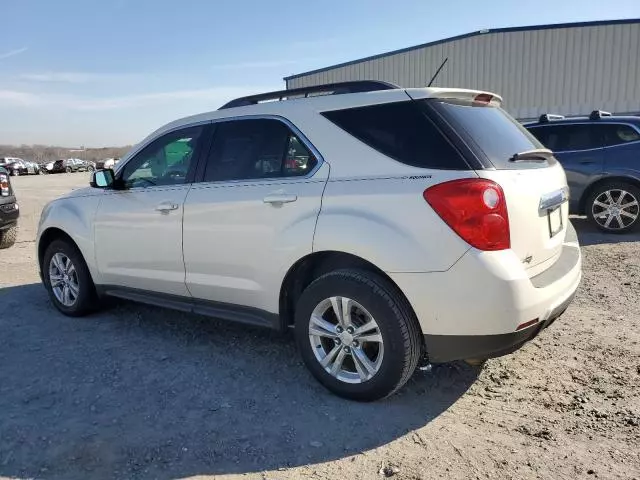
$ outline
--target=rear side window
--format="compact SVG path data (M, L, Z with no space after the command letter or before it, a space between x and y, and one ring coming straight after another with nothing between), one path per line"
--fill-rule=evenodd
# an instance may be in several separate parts
M452 127L466 140L472 142L487 158L496 169L514 169L547 167L547 162L509 162L514 154L530 150L544 148L542 144L524 127L501 108L497 107L463 101L445 100L435 102L436 109L448 120Z
M604 139L604 144L607 146L613 146L631 142L640 141L640 133L629 125L619 124L604 124L596 126L602 132Z
M424 168L465 170L469 168L461 156L425 114L420 102L408 101L326 112L322 114L345 131L376 150L404 164Z
M208 159L204 177L204 182L259 179L303 176L311 172L317 163L317 159L312 154L287 125L277 120L262 119L223 122L216 124L213 145Z
M570 124L568 125L552 125L548 126L531 128L531 132L549 149L555 152L578 151L599 148L602 146L601 136L593 125L589 124Z

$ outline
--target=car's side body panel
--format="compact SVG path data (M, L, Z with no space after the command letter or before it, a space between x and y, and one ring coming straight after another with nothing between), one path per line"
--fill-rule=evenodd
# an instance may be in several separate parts
M327 184L313 246L313 251L335 251L348 253L364 259L386 272L425 272L446 271L469 249L469 245L453 232L430 207L423 197L423 192L431 185L453 179L475 177L474 172L431 172L423 171L423 175L416 177L331 179Z
M184 218L184 259L187 287L194 298L240 305L278 313L281 284L287 271L296 261L312 252L313 238L326 181L329 175L329 165L325 162L311 178L297 178L226 182L195 183L186 198ZM279 198L288 201L269 203L269 199Z
M181 185L172 187L135 188L128 190L106 192L94 218L96 263L103 283L176 295L189 295L184 282L185 274L182 250L182 218L184 201L191 185ZM176 207L162 212L157 209L166 204Z
M96 189L84 189L51 202L44 207L40 219L36 240L36 244L39 248L42 236L51 229L56 229L65 233L75 242L83 256L93 279L97 285L103 282L95 260L95 251L94 218L102 197L106 192Z

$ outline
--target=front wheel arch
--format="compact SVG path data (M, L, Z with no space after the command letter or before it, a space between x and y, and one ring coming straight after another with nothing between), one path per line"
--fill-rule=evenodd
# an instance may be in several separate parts
M38 265L42 274L43 270L43 265L44 255L49 245L56 240L63 240L69 242L82 254L82 252L77 243L65 232L59 228L51 227L44 231L40 238L38 245Z

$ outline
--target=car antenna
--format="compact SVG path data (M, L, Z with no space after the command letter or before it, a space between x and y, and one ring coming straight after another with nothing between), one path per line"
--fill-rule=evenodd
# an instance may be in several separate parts
M431 79L427 87L431 87L433 83L439 74L443 67L444 67L448 60L448 57L446 57Z

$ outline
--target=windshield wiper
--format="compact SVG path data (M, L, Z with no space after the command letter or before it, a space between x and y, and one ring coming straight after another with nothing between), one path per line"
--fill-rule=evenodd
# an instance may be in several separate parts
M510 162L527 161L545 161L552 157L553 157L553 151L546 149L533 149L514 154L509 160Z

